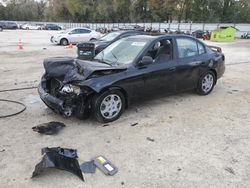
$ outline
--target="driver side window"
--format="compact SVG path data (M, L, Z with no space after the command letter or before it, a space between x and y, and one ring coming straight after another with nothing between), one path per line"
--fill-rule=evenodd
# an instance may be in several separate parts
M167 62L172 59L172 41L169 39L164 39L155 43L151 49L147 52L146 56L149 56L153 58L155 64L156 63L162 63Z
M72 34L78 34L79 33L79 29L75 29L70 32Z

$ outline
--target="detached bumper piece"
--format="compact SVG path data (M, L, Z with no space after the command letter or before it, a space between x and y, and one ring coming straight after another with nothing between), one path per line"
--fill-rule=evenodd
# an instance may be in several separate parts
M55 148L44 148L41 150L43 157L40 163L38 163L35 167L35 169L32 175L32 179L42 173L45 169L50 168L56 168L61 170L65 170L74 174L84 181L84 180L77 158L78 158L77 153L77 151L73 149L69 149L57 147L53 147Z

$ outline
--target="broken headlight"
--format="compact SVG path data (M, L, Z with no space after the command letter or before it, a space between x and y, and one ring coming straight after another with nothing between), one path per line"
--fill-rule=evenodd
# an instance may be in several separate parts
M70 94L71 93L80 94L80 87L79 86L71 85L72 84L67 84L66 86L65 84L61 90L63 93Z

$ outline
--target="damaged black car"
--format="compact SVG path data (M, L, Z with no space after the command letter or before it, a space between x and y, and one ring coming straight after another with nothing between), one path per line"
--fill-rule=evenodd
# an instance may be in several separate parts
M207 95L212 91L218 80L223 74L225 70L225 58L220 48L208 46L197 39L189 36L175 35L154 36L138 35L118 40L107 47L90 61L62 57L46 59L44 61L45 74L43 76L38 90L41 98L45 104L57 112L65 116L75 115L80 118L86 118L91 114L100 122L110 122L118 119L132 101L145 97L155 96L158 94L168 94L195 89L198 94L203 95Z

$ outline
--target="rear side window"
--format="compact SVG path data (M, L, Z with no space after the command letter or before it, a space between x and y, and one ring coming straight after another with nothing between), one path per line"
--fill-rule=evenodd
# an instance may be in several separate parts
M197 45L198 43L198 50L200 55L205 53L205 48L203 44L202 46L202 44L198 42Z
M176 38L177 42L179 58L182 58L191 57L195 56L199 54L197 46L197 42L191 39L185 38Z

